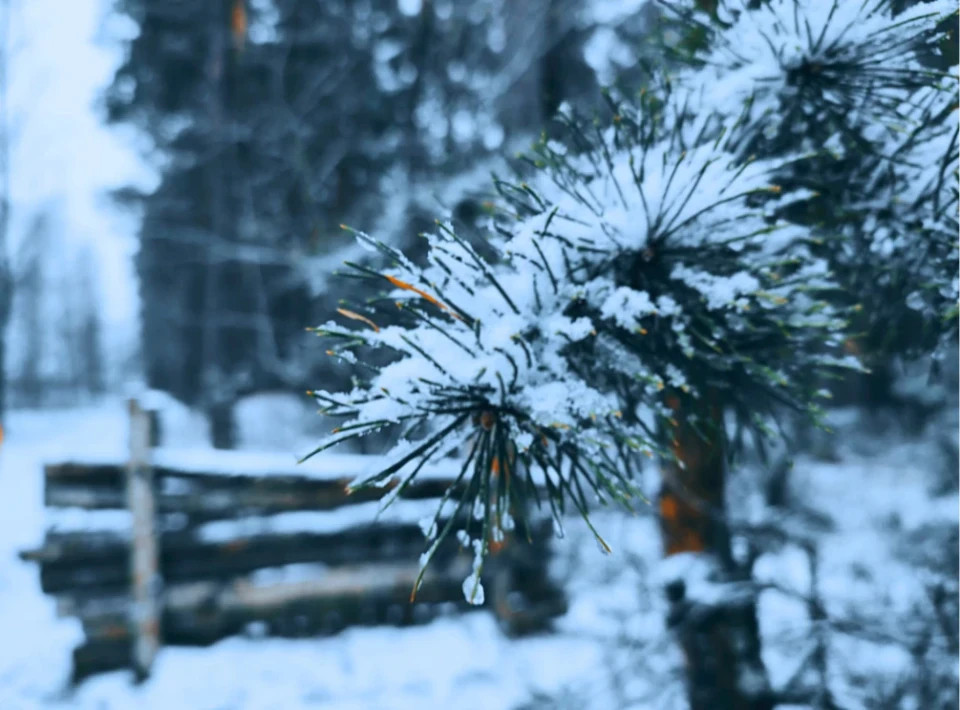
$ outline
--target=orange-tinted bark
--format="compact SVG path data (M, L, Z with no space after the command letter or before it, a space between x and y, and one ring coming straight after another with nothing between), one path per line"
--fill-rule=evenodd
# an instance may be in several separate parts
M727 542L716 522L723 508L725 480L722 422L722 412L719 401L715 398L706 402L671 394L666 403L674 412L670 430L671 444L676 461L666 463L664 469L664 481L659 500L661 527L665 556L684 552L716 551ZM697 423L693 418L699 414Z
M248 21L245 4L245 0L235 0L231 12L231 32L235 48L239 51L243 50L246 41Z
M674 412L667 431L676 461L665 462L659 504L661 534L666 556L687 552L711 555L728 582L739 574L732 562L728 532L724 519L725 481L726 476L722 404L714 392L699 400L685 395L670 395L666 402ZM764 691L766 673L760 655L760 639L755 602L730 606L715 605L704 608L702 601L687 598L686 589L667 590L671 603L669 624L677 636L685 658L690 710L771 710L774 706L770 693ZM743 677L752 679L751 683L740 682ZM690 613L700 605L699 613Z

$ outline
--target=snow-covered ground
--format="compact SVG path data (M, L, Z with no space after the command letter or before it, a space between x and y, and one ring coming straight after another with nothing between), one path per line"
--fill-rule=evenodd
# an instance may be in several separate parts
M72 647L81 639L77 622L55 617L53 600L40 593L37 568L19 561L15 552L40 542L48 517L42 506L42 462L76 456L114 458L122 456L126 434L125 407L117 401L70 412L15 412L10 416L0 464L0 709L33 710L38 708L235 710L317 708L389 710L459 707L489 710L524 708L648 708L658 710L683 706L678 653L663 629L663 596L651 583L660 550L655 528L649 517L600 512L594 522L615 551L604 557L578 521L569 521L564 538L556 542L556 572L567 580L571 607L554 634L514 641L505 638L488 612L442 618L422 627L355 629L330 638L291 640L233 638L206 649L162 648L152 679L137 688L123 671L96 677L70 693L64 691ZM936 520L957 525L957 496L934 498L929 495L928 447L902 442L860 450L842 444L836 464L799 460L793 480L794 493L832 522L819 533L821 586L829 610L839 613L852 605L874 610L881 619L870 631L891 634L921 595L916 574L897 557L895 541ZM757 566L758 577L777 581L787 592L765 592L761 598L762 627L770 642L764 653L776 682L792 675L811 632L803 604L790 599L789 590L807 591L807 559L790 547L763 556ZM839 639L831 649L844 668L863 666L896 674L909 667L910 656L887 644ZM849 695L845 707L867 707L865 699Z
M70 649L81 639L77 622L55 618L53 601L41 595L36 567L20 563L15 552L41 541L46 519L42 504L42 462L80 454L93 458L115 459L123 454L126 429L124 404L116 402L85 410L69 412L13 413L0 457L0 663L0 709L29 710L40 707L105 709L140 708L207 710L299 708L382 709L461 707L488 710L513 707L527 697L531 689L551 690L597 665L598 643L578 638L540 637L512 643L501 634L492 616L484 612L439 620L427 626L408 629L354 629L332 638L302 641L231 639L207 650L163 648L151 682L135 688L125 672L93 678L69 696L61 692L69 670Z

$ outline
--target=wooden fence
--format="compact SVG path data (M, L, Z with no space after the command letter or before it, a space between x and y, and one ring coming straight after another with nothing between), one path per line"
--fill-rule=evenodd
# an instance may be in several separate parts
M462 584L472 567L472 553L462 549L453 535L439 548L413 603L409 599L425 544L420 519L432 514L454 478L434 472L413 483L379 521L373 520L384 489L345 492L356 470L333 471L328 457L325 473L238 452L203 452L198 456L151 447L153 414L130 402L130 450L127 462L68 462L45 465L45 506L72 509L73 529L48 528L42 547L22 552L21 559L39 563L42 591L56 597L58 615L79 618L86 640L73 651L73 681L109 670L132 668L139 679L147 676L160 645L204 645L244 632L293 637L332 633L353 625L423 623L436 615L476 609L463 600ZM486 607L493 610L507 633L516 634L542 629L567 608L564 596L548 577L550 521L544 518L533 526L532 541L510 542L485 568ZM345 469L356 468L359 457L334 457Z

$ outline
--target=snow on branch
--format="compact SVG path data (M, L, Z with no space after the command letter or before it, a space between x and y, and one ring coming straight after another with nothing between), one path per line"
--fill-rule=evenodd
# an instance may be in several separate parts
M387 306L356 306L340 309L344 322L329 322L316 330L332 344L329 354L357 362L359 349L385 349L396 358L382 367L369 367L350 393L314 392L325 414L344 419L315 454L348 439L388 428L397 434L384 469L354 485L376 485L400 473L399 493L424 465L466 451L461 477L470 483L453 516L476 509L483 545L498 533L506 499L524 506L534 494L534 474L545 484L555 515L569 502L584 516L593 499L627 502L637 498L631 478L645 456L666 455L639 414L645 408L663 411L660 394L667 386L692 391L712 373L733 371L762 388L783 388L785 400L801 400L791 388L790 370L824 366L828 361L811 349L843 324L815 295L830 283L822 264L808 254L800 228L776 221L767 205L789 198L769 180L774 163L738 163L713 140L677 153L672 140L647 145L632 139L644 117L634 116L629 128L614 127L591 138L588 150L567 154L541 142L530 158L543 169L533 184L498 183L506 206L521 218L495 241L501 257L491 264L445 223L428 237L428 266L420 269L397 250L365 234L357 233L359 243L382 254L394 266L380 273L356 264L353 270L388 290ZM407 326L383 326L382 307L400 309L412 318ZM790 347L795 362L783 361L783 348Z
M727 30L714 29L697 66L630 102L606 94L613 118L608 127L561 110L555 131L519 158L535 173L525 183L494 177L499 196L487 236L495 258L487 259L449 224L438 222L428 241L427 267L417 266L400 251L367 234L355 233L359 244L384 258L386 269L348 263L357 277L369 279L385 297L339 308L339 317L315 330L329 345L328 353L357 366L350 392L314 392L325 414L343 420L314 454L356 437L387 429L395 439L382 470L356 480L355 487L381 484L398 473L402 478L387 504L427 465L454 456L462 463L458 481L467 483L460 501L443 501L444 518L472 520L468 540L478 555L467 596L477 598L483 558L515 517L521 526L541 483L556 519L570 503L590 526L587 510L593 502L645 500L632 482L646 458L673 456L659 445L657 426L673 417L664 396L675 389L699 398L708 389L721 394L726 405L752 420L782 404L815 414L822 373L861 366L841 349L848 335L848 309L832 297L839 289L817 224L794 217L819 196L805 177L825 150L851 151L845 137L876 114L925 126L944 103L935 92L940 77L919 62L915 46L946 6L938 1L893 16L886 4L833 3L827 10L809 0L771 0L753 11L739 6ZM784 132L806 134L814 121L823 131L823 145L784 148L780 128L763 133L772 111L786 117ZM863 202L879 197L889 181L876 157L863 160ZM951 150L943 133L910 137L902 153ZM942 181L928 179L918 187L913 205L941 204ZM453 524L440 525L440 511L423 525L430 542L423 565ZM372 364L373 350L390 356L385 365ZM708 110L699 111L691 96L709 99ZM926 96L912 111L903 102ZM884 147L896 151L896 143L883 134Z
M700 107L730 116L746 112L744 155L797 144L798 139L813 145L836 132L845 133L851 126L872 125L876 131L897 132L905 101L918 91L945 82L955 87L956 77L932 67L925 57L939 53L939 43L948 37L940 21L957 13L956 3L945 0L917 3L895 15L895 4L889 0L768 0L751 7L751 0L726 0L718 5L718 24L694 15L694 0L662 1L667 15L698 26L708 37L683 82L698 97Z

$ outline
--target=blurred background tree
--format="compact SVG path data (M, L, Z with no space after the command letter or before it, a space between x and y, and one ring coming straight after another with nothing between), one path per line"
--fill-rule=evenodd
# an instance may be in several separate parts
M142 300L142 351L148 384L208 413L215 446L233 446L232 406L243 395L274 389L301 389L325 376L303 353L303 328L333 309L336 300L322 276L351 243L339 231L338 224L376 225L415 248L416 235L442 211L470 221L483 201L470 199L485 188L498 156L530 141L564 99L599 106L597 70L589 65L589 46L624 15L583 0L538 0L522 4L491 0L469 3L378 0L216 0L202 4L156 0L117 0L113 7L138 27L103 99L109 122L136 126L149 140L149 157L161 176L153 192L120 191L117 198L139 210L141 225L137 264Z

